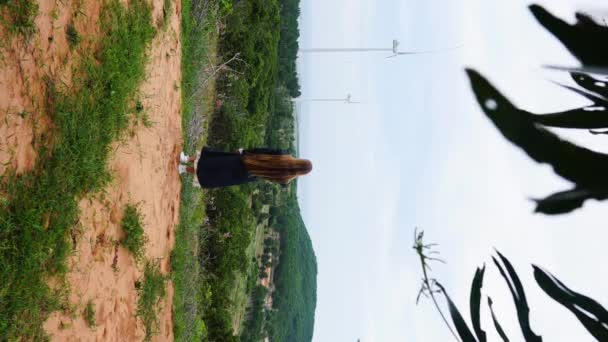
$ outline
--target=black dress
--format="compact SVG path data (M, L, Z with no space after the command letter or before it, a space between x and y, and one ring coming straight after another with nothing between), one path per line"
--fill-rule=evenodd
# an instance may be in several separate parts
M243 154L289 154L286 150L282 150L263 148L258 148L250 150L244 150L242 154L237 152L228 152L218 151L208 147L203 147L197 166L196 171L198 180L202 188L210 188L223 187L242 184L257 180L257 178L249 174L243 162Z

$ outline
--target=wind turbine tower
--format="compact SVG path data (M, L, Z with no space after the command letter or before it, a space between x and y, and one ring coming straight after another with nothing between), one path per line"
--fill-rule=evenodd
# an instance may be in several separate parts
M349 92L349 94L347 94L345 98L295 98L291 100L294 102L340 102L348 104L357 104L362 103L357 101L352 101L352 96Z

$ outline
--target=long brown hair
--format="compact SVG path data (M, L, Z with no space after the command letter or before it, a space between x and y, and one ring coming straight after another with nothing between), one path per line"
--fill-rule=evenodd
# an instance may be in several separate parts
M295 158L290 155L254 154L244 154L243 159L244 164L249 173L253 176L259 177L280 184L287 184L293 179L299 176L309 173L312 169L312 163L308 160Z

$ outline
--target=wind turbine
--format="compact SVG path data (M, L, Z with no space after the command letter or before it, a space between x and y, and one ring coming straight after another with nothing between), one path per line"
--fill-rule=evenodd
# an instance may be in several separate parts
M362 102L352 101L352 95L349 93L348 93L345 100L345 103L350 104L358 104Z
M394 38L393 43L393 47L392 49L393 55L387 56L387 58L391 58L403 55L407 55L428 54L442 52L453 50L457 49L461 47L461 45L452 47L434 50L414 51L406 51L400 52L398 49L400 42Z
M445 49L433 50L411 51L400 51L398 50L400 42L396 39L393 39L392 43L392 47L382 48L310 48L300 49L301 52L306 53L326 53L349 52L380 52L382 51L391 52L394 53L386 58L392 58L397 56L435 53L455 49L461 47L459 46Z

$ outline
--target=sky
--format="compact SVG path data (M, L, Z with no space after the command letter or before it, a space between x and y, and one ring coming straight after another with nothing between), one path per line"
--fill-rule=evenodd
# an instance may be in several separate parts
M541 198L571 186L545 166L537 164L505 140L479 109L464 73L464 66L479 70L517 105L539 113L576 107L588 102L550 82L554 80L570 83L567 75L541 68L545 64L576 65L576 60L528 12L529 1L442 0L301 0L300 47L305 48L340 47L390 47L392 39L400 39L402 50L421 50L463 46L455 51L387 59L384 52L349 54L300 54L299 64L302 98L343 98L349 92L359 104L305 102L298 105L300 155L313 161L314 171L299 181L299 199L317 258L318 270L314 341L450 341L449 333L429 300L415 303L422 272L412 245L415 226L424 229L427 242L437 242L447 265L434 264L432 276L442 281L463 313L468 313L469 286L477 266L487 265L483 294L492 296L498 317L512 340L521 340L510 292L491 261L494 247L511 259L526 289L531 310L532 328L550 341L592 341L586 331L570 313L543 293L533 279L531 264L543 266L571 288L588 295L608 307L608 275L601 266L607 255L608 228L602 219L608 208L608 202L588 201L582 209L568 215L550 217L533 214L532 198ZM537 2L556 14L572 22L575 9L600 11L592 1L553 0ZM608 137L555 129L563 137L590 148L608 153ZM497 339L486 305L482 307L482 323L491 341Z

